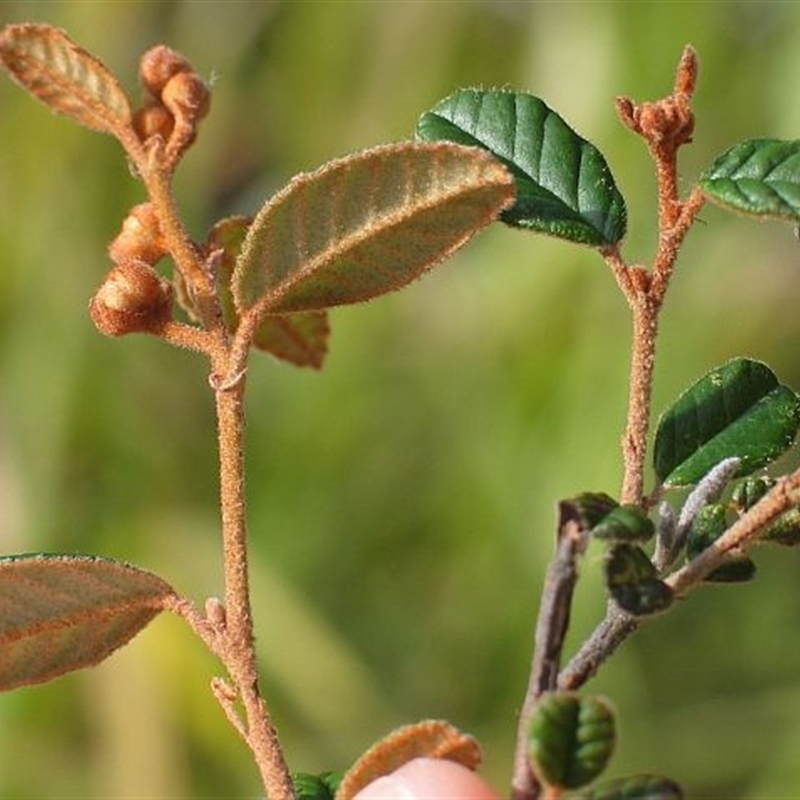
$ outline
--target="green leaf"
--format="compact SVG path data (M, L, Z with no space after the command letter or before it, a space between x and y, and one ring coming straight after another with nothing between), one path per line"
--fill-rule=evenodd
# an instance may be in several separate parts
M800 509L794 508L781 515L775 523L769 527L761 534L760 539L763 541L790 547L800 545Z
M326 772L319 775L304 773L293 773L291 777L294 790L297 800L333 800L342 777L340 772Z
M613 510L619 506L618 502L605 493L587 493L559 502L559 514L562 528L567 519L578 521L581 531L586 532L592 529Z
M701 509L693 523L687 539L686 550L687 561L697 556L721 536L728 527L728 522L726 516L727 510L722 504L712 504ZM727 583L747 582L755 576L756 566L752 560L745 556L731 556L726 563L709 573L704 580L708 582Z
M734 487L731 498L731 502L736 510L742 513L748 510L760 500L775 484L775 480L768 477L758 477L760 478L749 477L739 483Z
M660 419L655 438L654 458L656 474L668 486L678 486L696 483L714 466L726 458L737 457L743 459L737 475L744 476L774 460L790 447L800 425L800 401L794 391L780 384L772 371L763 363L739 357L708 373L680 396L676 402Z
M683 800L684 795L679 785L670 779L653 775L636 775L628 777L604 781L577 795L576 800Z
M645 553L638 547L627 544L616 544L610 550L605 563L605 576L608 589L614 599L625 611L638 616L642 616L660 612L669 607L673 600L674 594L671 588L658 578L657 570Z
M717 158L700 180L700 186L708 197L722 205L734 210L763 217L775 217L800 221L800 140L755 139L738 144Z
M654 524L641 509L634 505L625 504L617 507L608 513L590 532L593 537L602 540L625 541L647 541L652 538L655 533L655 528Z
M595 779L605 769L613 751L616 736L614 713L607 701L596 697L582 698L575 694L563 692L554 692L543 694L530 723L528 743L531 767L542 782L550 786L568 789L580 788Z
M314 312L269 316L265 318L256 331L253 341L255 347L296 366L321 369L326 355L330 331L327 312ZM213 227L209 235L205 249L207 254L218 253L215 261L220 302L226 326L231 333L235 332L240 323L230 286L234 268L252 220L244 215L222 220Z
M232 290L240 315L258 304L269 313L308 311L363 301L401 288L463 246L477 231L491 222L513 201L513 179L499 162L481 150L443 143L425 144L407 142L375 148L328 164L313 173L297 176L263 207L248 230L232 279Z
M132 115L128 99L119 83L100 61L73 42L62 30L43 24L7 25L0 33L0 63L14 81L54 111L92 129L117 135L129 133Z
M517 199L512 207L503 212L501 219L510 225L533 230L590 246L599 247L616 244L624 237L626 230L626 213L625 204L604 157L593 145L581 137L539 98L529 94L494 90L462 89L449 96L420 118L417 127L417 138L426 141L446 140L486 148L509 167L516 181Z
M155 575L124 563L88 556L38 554L0 558L0 690L47 681L71 671L97 664L131 639L165 608L175 593L167 583Z

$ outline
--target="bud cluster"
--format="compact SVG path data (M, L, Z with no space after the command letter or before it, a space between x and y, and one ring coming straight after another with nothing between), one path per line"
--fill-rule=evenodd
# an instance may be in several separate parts
M91 301L89 308L91 318L100 332L110 336L118 336L136 332L160 333L165 323L172 318L172 288L169 282L162 279L153 267L167 252L155 209L151 203L143 203L133 207L122 225L121 231L109 246L109 255L116 266L111 270Z
M149 96L147 102L134 115L134 127L142 142L155 141L156 136L164 144L164 167L172 171L183 154L196 138L199 123L207 114L210 108L210 92L207 86L184 57L167 47L160 44L146 52L140 61L140 79Z

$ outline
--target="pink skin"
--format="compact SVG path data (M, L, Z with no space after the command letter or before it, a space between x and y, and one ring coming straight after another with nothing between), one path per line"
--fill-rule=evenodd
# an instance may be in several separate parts
M476 773L457 763L442 759L418 758L410 761L391 774L378 779L356 794L353 800L500 800L500 796L480 777Z

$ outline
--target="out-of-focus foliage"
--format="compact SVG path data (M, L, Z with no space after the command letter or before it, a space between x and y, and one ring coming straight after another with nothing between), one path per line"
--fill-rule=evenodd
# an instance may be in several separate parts
M616 494L621 474L618 446L626 395L628 314L609 274L591 251L496 226L440 270L396 296L332 313L331 355L319 376L255 357L250 375L249 473L255 599L264 679L295 770L315 772L344 767L387 729L419 718L447 717L484 744L487 775L506 785L542 576L554 542L555 501L589 490ZM410 137L419 114L460 86L507 87L534 92L604 152L629 206L628 257L647 260L654 241L652 167L641 146L614 118L615 95L651 100L668 92L683 44L693 43L701 60L695 143L685 151L682 169L687 189L717 154L743 138L799 136L795 76L800 75L800 6L774 2L534 3L468 0L120 2L0 1L0 22L41 21L63 26L134 90L138 55L159 41L181 51L214 83L213 109L176 182L181 204L199 240L220 216L252 212L292 175L359 148ZM219 591L213 415L203 362L140 336L112 342L95 334L85 304L109 266L104 251L130 205L143 199L114 142L48 114L6 80L0 83L0 548L5 553L41 550L93 552L138 563L200 600ZM651 770L679 779L692 796L752 797L796 791L800 777L794 746L800 722L798 563L791 553L758 552L759 578L746 586L703 590L636 634L590 687L615 699L621 736L612 772ZM6 797L253 796L256 775L207 688L216 666L178 621L164 617L104 665L48 685L0 695L0 795ZM738 354L766 360L789 386L800 387L800 249L789 227L734 218L711 206L688 239L663 321L655 395L656 413L710 367ZM578 643L605 608L600 563L589 551L569 642Z

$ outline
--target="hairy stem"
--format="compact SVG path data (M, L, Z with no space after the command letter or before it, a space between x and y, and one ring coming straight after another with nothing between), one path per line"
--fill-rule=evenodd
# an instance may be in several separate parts
M645 295L633 308L633 339L628 411L626 427L622 440L622 448L625 467L620 502L641 505L644 492L644 473L650 418L650 411L655 362L655 350L658 322L658 306L651 303Z
M250 598L245 514L244 449L244 419L243 398L245 382L243 378L215 391L219 430L220 479L225 581L225 630L224 661L236 686L246 717L246 740L254 755L268 796L272 800L291 800L294 796L290 775L276 731L259 690Z

